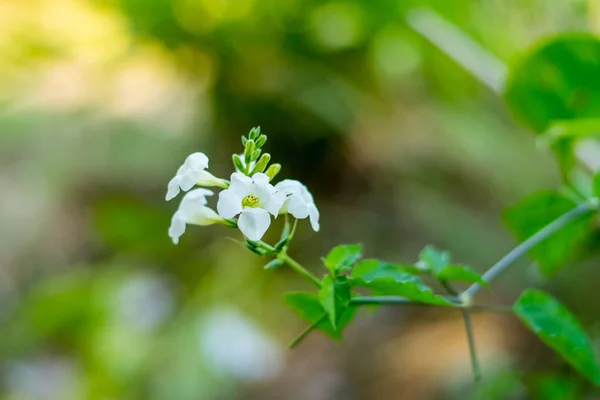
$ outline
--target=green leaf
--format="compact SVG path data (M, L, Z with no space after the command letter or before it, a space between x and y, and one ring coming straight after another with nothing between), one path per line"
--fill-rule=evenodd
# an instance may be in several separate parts
M436 276L449 266L450 262L450 253L446 251L440 251L433 246L429 245L423 249L419 255L419 260L425 264L428 270L429 270Z
M593 185L593 192L596 197L600 197L600 173L597 173L594 178Z
M359 277L367 280L371 280L377 277L390 277L396 279L405 279L406 274L415 275L423 273L423 271L415 267L401 264L383 261L376 259L366 259L368 260L363 260L356 264L352 272L352 277Z
M324 261L326 267L335 275L344 270L351 269L354 264L362 257L362 248L361 244L355 244L353 245L339 245L333 248L325 258Z
M327 315L326 311L323 307L318 296L311 293L299 292L286 293L285 298L286 303L293 309L294 309L301 318L312 324L316 323L317 321L321 320L316 328L322 331L332 338L337 339L341 338L344 327L354 318L357 308L351 305L341 312L337 321L337 329L333 327L329 319L323 317Z
M335 328L337 327L337 320L342 314L348 305L351 297L349 284L348 283L346 277L341 277L333 278L330 276L326 276L323 280L321 288L319 292L319 299L323 308L328 314L331 325Z
M451 265L443 269L437 276L438 280L449 281L459 281L471 283L477 283L483 286L488 286L488 283L482 279L481 275L478 272L467 266Z
M558 36L539 45L523 57L521 61L511 68L505 91L505 98L509 106L516 115L539 133L545 131L553 121L583 118L600 118L600 80L596 78L600 75L600 42L595 36L588 34L572 34Z
M576 203L569 198L556 192L546 191L534 194L512 207L505 213L504 218L506 224L519 241L524 241L551 222L562 215L576 207ZM530 251L530 256L539 263L542 272L546 275L551 275L557 272L563 264L573 258L589 231L589 218L581 218L580 220L574 221L541 242Z
M376 260L367 260L358 264L353 271L349 282L351 286L358 287L363 287L371 290L376 295L387 295L400 296L417 302L440 305L449 305L452 304L442 297L434 294L431 288L426 285L416 276L410 273L403 271L392 264L380 262Z
M427 269L432 273L434 277L441 281L460 281L472 283L478 283L484 286L487 286L487 282L483 281L479 273L467 266L453 265L450 264L451 258L449 252L437 250L434 246L428 245L421 252L419 256L420 261L424 264Z
M600 385L600 368L597 363L591 343L576 318L559 302L548 294L537 290L529 289L524 291L513 307L516 314L524 323L531 330L547 345L558 353L578 371L597 385Z
M579 141L600 137L600 118L584 118L586 119L564 120L553 121L547 130L542 135L542 142L546 142L551 146L558 160L563 177L569 181L573 180L572 171L577 168L577 157L575 153L575 148Z

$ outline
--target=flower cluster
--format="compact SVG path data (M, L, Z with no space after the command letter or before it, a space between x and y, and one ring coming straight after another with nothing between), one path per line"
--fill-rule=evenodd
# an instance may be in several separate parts
M267 152L263 154L261 149L266 142L267 136L260 133L260 128L253 128L247 138L243 136L244 154L233 154L233 162L235 169L229 180L218 178L208 172L209 160L205 154L197 152L190 155L178 170L176 175L169 183L166 197L167 201L176 197L180 191L188 192L183 198L177 211L172 218L169 235L176 245L181 235L185 232L187 224L205 226L215 224L221 224L238 228L248 240L259 241L271 225L271 215L276 219L278 215L288 213L297 219L309 218L312 227L315 231L319 231L319 212L308 189L299 181L286 179L274 185L271 183L282 167L278 164L269 165L271 157ZM208 206L207 196L213 195L212 191L202 188L191 190L195 185L207 187L218 187L224 189L219 193L216 212Z

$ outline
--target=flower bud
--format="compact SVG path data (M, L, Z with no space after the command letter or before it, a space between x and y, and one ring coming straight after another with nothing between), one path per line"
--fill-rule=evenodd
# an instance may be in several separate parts
M273 269L283 265L283 262L281 260L277 259L274 259L268 263L264 266L264 269Z
M269 153L266 153L262 155L252 171L251 175L255 174L256 173L262 172L266 169L271 157Z
M281 165L279 164L273 164L267 169L266 174L270 179L271 180L273 180L275 176L279 173L281 169Z
M245 167L240 155L234 154L232 157L233 163L236 169L240 172L245 173Z
M254 140L251 139L247 141L245 148L244 157L245 155L245 163L248 164L252 161L252 156L255 150L255 144Z
M266 142L267 140L267 136L265 135L260 135L256 141L256 146L257 148L261 148Z
M248 140L245 136L243 136L241 137L242 145L245 147Z
M260 126L258 127L252 128L250 132L249 133L249 139L254 140L256 140L259 136L261 132Z
M256 149L256 150L252 152L251 158L250 160L251 162L255 161L259 158L261 154L261 150L260 149Z

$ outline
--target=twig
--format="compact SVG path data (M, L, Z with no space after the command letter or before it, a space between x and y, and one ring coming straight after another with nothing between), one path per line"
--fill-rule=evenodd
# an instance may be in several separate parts
M597 209L597 206L588 202L584 202L568 212L562 215L547 225L525 241L521 243L489 269L482 277L483 281L490 282L494 279L508 267L528 252L538 244L564 227L578 218ZM469 298L476 294L483 287L477 283L475 283L463 292L463 296Z

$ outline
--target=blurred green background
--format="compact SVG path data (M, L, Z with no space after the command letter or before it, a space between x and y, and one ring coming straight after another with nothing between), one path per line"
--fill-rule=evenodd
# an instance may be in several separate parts
M468 350L460 313L450 310L396 307L362 311L339 343L315 332L294 351L285 346L305 326L282 302L283 292L309 286L288 269L263 271L264 260L225 238L236 233L224 227L190 228L176 247L166 234L176 203L165 203L166 184L189 153L201 150L211 156L211 172L221 177L231 173L231 152L241 152L240 136L257 124L270 137L265 149L284 166L280 176L300 179L311 189L321 213L321 230L317 235L303 222L290 253L320 275L319 258L337 243L364 242L366 255L411 263L427 242L452 251L454 258L482 272L516 243L500 220L504 209L535 190L559 185L560 173L549 150L536 144L536 137L514 119L499 94L505 67L542 38L562 32L593 31L600 26L600 8L595 1L500 0L420 1L379 0L329 1L303 0L0 0L0 398L9 400L134 399L179 400L214 399L598 399L594 391L510 315L475 314L475 332L485 380L480 386L473 385ZM597 257L571 265L551 280L544 280L526 260L500 278L494 289L478 296L484 304L511 304L524 287L538 285L551 289L578 315L594 337L600 337L600 303L596 289L600 273ZM458 53L458 62L440 49Z

